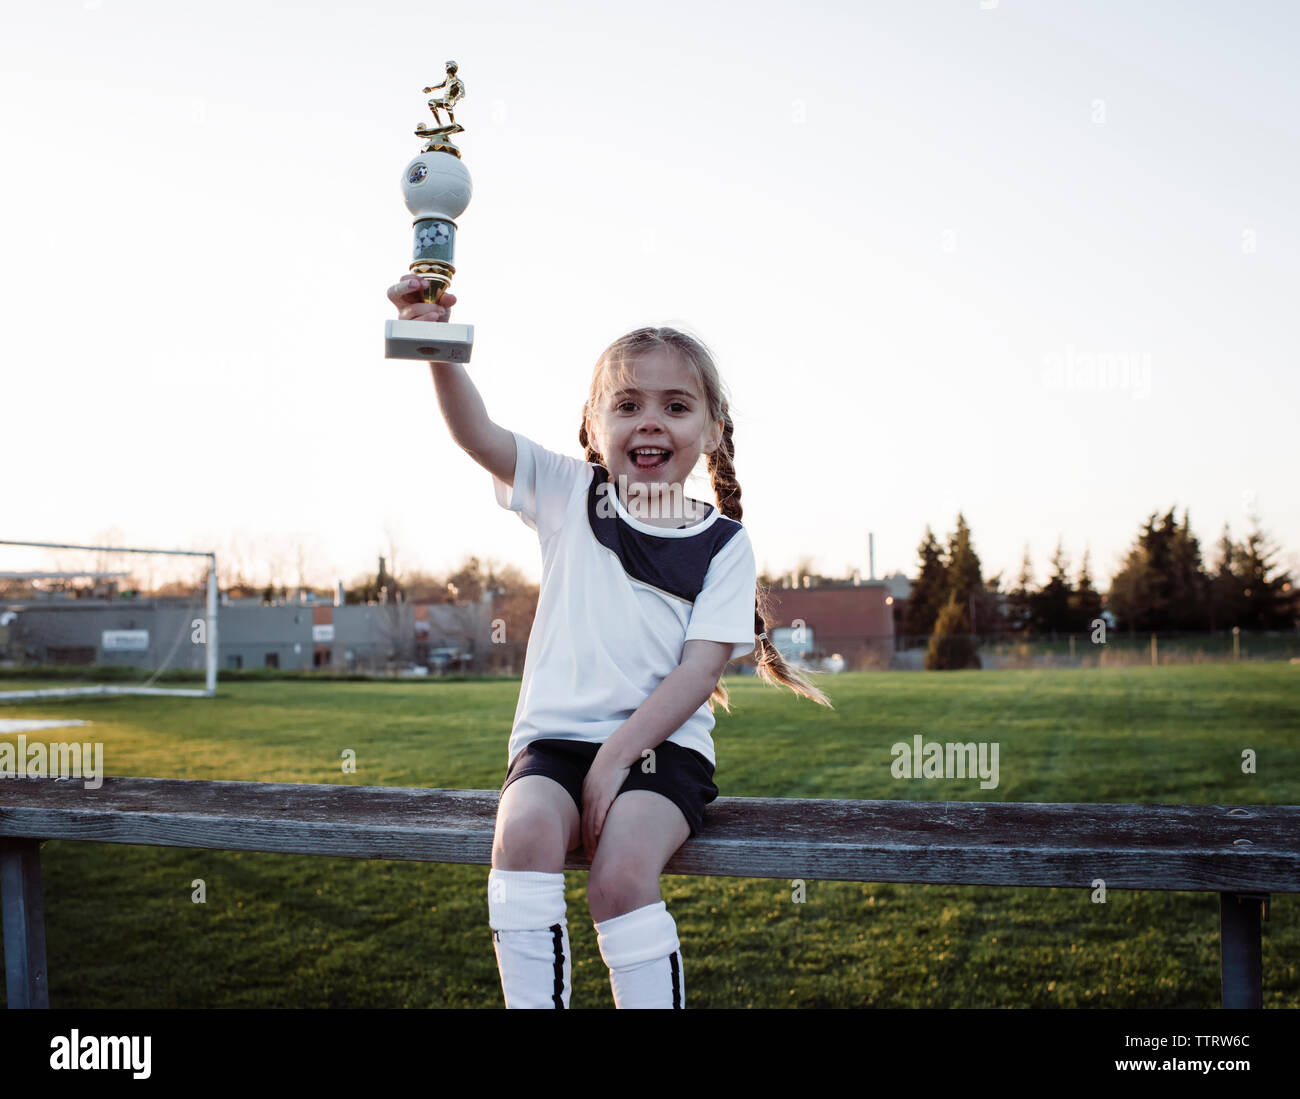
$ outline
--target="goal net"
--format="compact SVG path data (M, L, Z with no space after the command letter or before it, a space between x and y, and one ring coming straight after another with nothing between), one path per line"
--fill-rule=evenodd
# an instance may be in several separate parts
M115 694L143 694L213 697L217 676L217 586L215 553L191 551L0 540L0 702Z

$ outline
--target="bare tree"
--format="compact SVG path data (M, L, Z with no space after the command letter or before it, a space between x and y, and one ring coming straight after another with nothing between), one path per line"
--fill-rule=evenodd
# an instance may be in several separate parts
M262 538L261 555L267 566L267 585L274 594L281 592L286 586L285 581L292 571L292 549L287 547L283 538L279 534Z
M440 603L447 602L449 598L446 579L438 574L422 571L416 571L403 574L402 585L405 600L415 603Z
M297 586L300 590L315 591L317 586L315 581L319 571L315 565L319 555L319 544L316 534L310 534L305 537L300 534L295 541L294 554L297 578Z
M469 556L448 578L448 583L455 591L454 601L458 603L471 604L480 602L487 587L489 578L483 569L482 564L476 556Z
M794 582L796 586L802 586L803 578L814 576L814 558L808 554L798 559L792 571Z
M308 587L306 562L307 552L303 543L300 538L295 545L295 561L297 577L297 586L300 591Z
M400 565L399 556L402 539L398 522L390 517L384 522L383 530L387 570L394 579L400 577Z
M373 609L372 627L381 643L380 663L390 669L393 664L413 662L415 647L414 622L414 607L409 604L391 600Z

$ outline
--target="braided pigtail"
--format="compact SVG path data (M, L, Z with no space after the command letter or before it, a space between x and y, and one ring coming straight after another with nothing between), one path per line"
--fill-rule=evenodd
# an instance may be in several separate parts
M756 590L754 623L759 649L757 672L760 678L774 686L785 686L799 694L829 708L834 709L828 698L807 678L789 665L768 637L766 621L767 607L767 591L760 582ZM741 490L734 471L733 421L724 405L722 412L724 427L719 447L707 457L712 486L719 509L724 515L736 521L742 519ZM710 704L716 701L729 713L728 694L720 679L710 699Z
M590 440L588 432L588 416L590 403L584 405L583 416L578 436L580 445L584 452L584 460L590 463L603 464L603 459Z

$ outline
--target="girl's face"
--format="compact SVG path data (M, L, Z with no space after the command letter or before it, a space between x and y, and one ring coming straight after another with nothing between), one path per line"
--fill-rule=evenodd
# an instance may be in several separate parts
M720 421L709 422L707 407L693 368L672 350L661 348L642 354L631 367L633 389L607 394L593 419L591 434L615 485L641 485L637 492L652 497L659 496L659 486L681 486L696 465L701 454L713 452L720 443L723 425ZM656 448L668 454L639 458L632 452L640 448ZM684 494L679 491L674 498L684 501Z

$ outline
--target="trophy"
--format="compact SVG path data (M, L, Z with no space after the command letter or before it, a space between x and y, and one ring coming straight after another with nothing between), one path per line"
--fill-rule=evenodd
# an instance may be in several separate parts
M423 89L426 94L445 88L444 95L427 101L436 125L432 128L421 122L413 133L427 141L404 170L401 184L406 206L414 218L414 251L410 271L424 280L424 302L437 302L450 284L455 269L453 265L456 221L469 204L472 188L470 175L450 137L465 129L454 121L454 106L465 94L464 84L457 75L457 62L447 61L444 82ZM389 319L385 328L385 357L468 363L472 352L473 326L453 323ZM439 112L446 111L447 123L443 125Z

